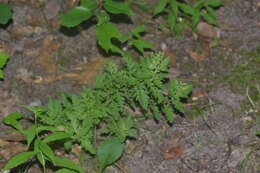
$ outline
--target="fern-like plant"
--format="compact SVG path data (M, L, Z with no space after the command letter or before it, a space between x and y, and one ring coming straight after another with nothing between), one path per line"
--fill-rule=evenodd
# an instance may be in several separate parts
M136 123L135 116L129 113L129 109L136 109L140 108L145 117L152 117L156 120L160 120L160 115L164 115L169 123L173 123L175 111L184 112L184 109L181 100L187 97L191 91L192 86L181 82L176 79L167 79L169 59L165 58L163 53L152 54L150 57L141 57L139 62L135 61L129 55L123 58L124 67L120 68L113 62L107 62L103 73L99 75L94 83L92 88L86 88L79 96L72 94L62 94L59 100L52 99L46 106L33 107L29 106L24 107L33 112L35 124L27 129L23 129L17 120L23 117L19 114L12 114L7 117L4 122L12 126L22 133L27 135L27 141L28 147L33 146L31 151L26 152L23 156L22 162L13 162L18 159L15 157L9 161L5 169L14 167L35 157L45 167L45 160L55 164L59 160L53 153L48 142L63 142L65 149L70 150L74 143L78 143L87 152L93 156L97 155L99 162L99 168L101 172L109 165L116 161L120 157L123 152L123 143L127 138L136 136ZM82 169L73 165L69 167L65 165L61 161L61 166L74 171L81 171Z

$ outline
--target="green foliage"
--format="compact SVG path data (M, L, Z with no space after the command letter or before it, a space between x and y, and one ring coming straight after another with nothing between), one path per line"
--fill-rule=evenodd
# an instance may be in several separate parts
M19 160L15 165L12 158L8 163L8 168L12 168L33 158L37 160L45 169L46 161L60 167L65 167L58 172L82 171L82 168L70 161L64 158L57 158L51 148L50 143L62 143L67 150L71 149L73 144L78 143L89 154L98 158L99 168L101 172L107 167L119 159L123 152L123 143L128 138L132 138L136 136L136 121L133 114L131 115L129 109L140 109L145 116L150 116L157 120L161 119L160 115L164 115L170 124L174 122L174 111L185 112L181 100L187 98L192 89L191 85L185 84L175 79L167 79L169 59L165 58L163 53L157 54L153 54L149 57L141 57L139 62L135 61L128 55L123 58L124 67L120 68L115 64L111 62L107 62L103 73L99 75L94 83L92 88L87 88L78 96L71 94L62 94L59 100L51 99L46 106L33 107L29 106L23 106L27 109L33 112L35 124L27 129L23 129L19 121L24 115L17 113L11 114L4 119L4 123L12 126L20 132L26 135L27 144L30 154L25 154L14 159ZM138 28L132 34L138 36L139 31L143 28Z
M114 138L111 138L101 143L98 149L97 155L98 157L100 168L101 173L104 169L105 168L113 163L117 160L119 159L123 152L123 145L118 139Z
M129 17L134 13L130 8L131 2L129 2L110 0L99 1L95 0L81 0L80 5L70 10L65 14L61 16L59 21L63 26L70 27L74 27L78 25L87 20L91 20L93 18L97 18L96 31L96 36L98 45L102 48L108 53L118 53L125 56L125 52L122 49L123 45L127 44L135 48L143 55L145 49L150 49L154 47L151 44L141 39L140 33L144 33L146 29L144 26L139 26L135 28L128 34L122 35L117 27L110 22L110 16L115 15L125 15Z
M215 25L217 25L217 21L215 9L223 5L221 0L198 0L193 3L194 4L189 4L185 1L171 0L161 0L155 7L153 11L153 15L155 16L161 13L166 13L167 15L167 21L170 28L175 32L177 36L181 36L183 30L186 25L188 25L193 29L191 30L195 31L196 27L200 20L203 20L210 24Z
M18 113L13 113L8 116L4 118L3 122L8 125L12 126L14 128L19 132L26 136L28 151L19 154L10 159L7 163L3 169L3 171L11 169L16 167L24 163L35 160L37 160L42 166L45 173L45 167L47 162L53 163L55 166L67 168L69 170L73 170L78 172L82 172L84 170L80 166L74 163L67 159L58 157L55 156L51 146L47 143L60 140L69 138L64 132L59 132L55 126L51 127L45 126L42 124L38 124L36 114L34 114L36 123L27 129L23 129L19 121L23 116L22 114ZM40 135L42 131L48 132L52 131L51 135Z
M7 54L3 53L0 52L0 79L3 79L4 78L4 74L2 69L2 67L3 69L6 64L9 58L9 56Z
M0 24L7 24L7 23L12 17L12 11L11 13L12 6L8 4L0 2L0 12L1 10L0 19Z

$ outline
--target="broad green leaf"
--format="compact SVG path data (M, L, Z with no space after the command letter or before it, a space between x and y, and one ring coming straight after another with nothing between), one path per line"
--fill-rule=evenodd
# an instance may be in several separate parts
M56 173L78 173L72 170L63 168L64 169L60 169L57 171L54 172Z
M219 7L224 3L220 0L209 0L205 2L206 6L209 6L214 8Z
M191 25L192 30L194 31L196 28L196 27L198 24L200 20L200 18L201 16L199 11L197 9L196 11L195 9L194 14L191 19L192 20Z
M7 170L17 167L17 166L22 164L26 162L27 161L28 161L34 157L36 153L34 152L24 152L19 154L18 154L9 160L4 168L4 170Z
M11 13L12 6L8 4L0 2L0 24L6 24L12 17L12 11Z
M204 19L208 24L217 25L216 20L215 18L208 13L203 13L202 16Z
M173 14L175 13L171 12L173 11L169 11L168 14L167 22L169 25L171 30L173 30L176 24L176 22L177 16Z
M170 12L175 16L177 17L179 12L178 4L176 0L172 0L170 1L170 5L171 9L170 7Z
M123 144L116 138L111 138L102 142L98 148L97 155L101 169L102 170L116 161L120 158L123 152L124 148Z
M62 167L74 170L81 172L82 172L84 171L82 167L79 165L75 163L68 159L59 157L55 157L54 159L56 167L57 166Z
M17 113L12 113L8 115L8 116L3 119L3 121L4 123L13 127L19 131L22 131L22 126L17 120L21 119L23 116L23 114L16 112Z
M146 32L144 31L148 28L144 25L140 25L136 27L134 27L131 31L132 35L138 38L142 37L141 36L140 34L144 32Z
M32 126L25 130L24 131L25 136L26 134L27 146L29 148L31 143L34 139L35 138L37 133L36 129L36 125L32 125Z
M98 8L99 4L98 4L97 0L80 0L80 6L87 8L91 10L96 10L94 9Z
M205 0L197 0L192 6L192 8L200 10L201 8L205 6Z
M64 132L55 132L51 134L49 134L46 138L42 139L44 140L42 141L46 143L55 141L64 139L72 137L70 135Z
M4 53L0 52L0 69L4 67L8 60L9 59L9 55L8 55ZM1 13L0 15L1 17ZM1 11L1 10L0 9L0 11Z
M169 1L170 0L160 0L159 3L160 4L157 4L153 11L153 15L156 15L160 13L164 10L166 6Z
M49 126L38 126L37 129L38 134L39 133L43 131L56 131L59 129L57 127Z
M44 166L45 168L46 161L45 157L42 152L38 152L36 156L37 160L39 161L43 168Z
M133 40L129 43L132 45L139 51L142 53L140 54L144 54L144 49L150 49L154 47L152 44L143 40Z
M192 16L194 13L194 9L188 5L184 3L178 3L178 6L183 12Z
M50 147L44 142L43 141L39 141L38 144L38 145L40 152L41 152L46 156L55 164L55 157L54 153Z
M93 13L91 10L82 6L80 6L72 9L65 14L63 15L59 18L59 22L63 25L67 27L72 27L76 26L92 17Z
M104 23L102 24L97 26L96 29L96 35L98 43L106 52L108 52L110 51L122 54L123 53L118 47L113 44L111 40L113 39L117 39L119 42L122 38L122 37L117 27L109 23Z
M214 9L207 7L209 8L206 8L209 15L216 21L217 21L217 17L216 12Z
M122 14L131 15L133 13L131 9L130 9L128 4L124 2L119 2L111 0L105 0L104 7L107 11L113 14Z

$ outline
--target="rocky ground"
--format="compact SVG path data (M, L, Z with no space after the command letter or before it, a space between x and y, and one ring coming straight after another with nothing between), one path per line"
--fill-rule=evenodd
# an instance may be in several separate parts
M197 34L187 32L182 39L176 39L168 30L162 31L153 30L145 35L145 39L151 42L156 46L156 50L164 51L167 55L172 57L171 68L175 77L194 86L192 102L186 105L187 113L183 116L176 116L174 126L170 126L163 120L157 123L152 120L140 122L139 138L127 141L125 154L115 165L107 169L107 172L140 173L260 173L260 138L255 135L256 130L260 130L260 81L260 2L256 0L225 0L225 5L217 11L219 25L218 29L200 22ZM43 105L52 97L57 97L59 93L64 92L80 93L82 86L93 81L96 74L102 70L102 66L105 60L104 55L96 46L94 26L85 22L80 30L73 30L61 27L58 22L58 16L73 5L74 0L67 0L65 4L63 0L14 0L9 2L14 5L12 22L0 30L0 50L8 53L11 57L5 69L5 79L0 82L0 119L15 111L24 111L18 106L23 105ZM24 138L16 134L7 134L4 130L9 128L0 123L0 169L9 158L17 153L25 150L25 146L19 142ZM133 22L153 25L164 21L160 17L149 22L142 14L137 13L133 18ZM127 32L132 26L128 24L118 24L122 32ZM35 173L42 172L35 164L28 172ZM109 57L115 61L119 57ZM149 0L155 4L155 0Z

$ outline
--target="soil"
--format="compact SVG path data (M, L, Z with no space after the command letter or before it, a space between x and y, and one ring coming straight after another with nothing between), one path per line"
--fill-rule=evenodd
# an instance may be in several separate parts
M192 100L186 106L186 113L181 116L176 114L175 123L171 126L164 120L157 122L150 120L139 122L139 135L137 139L126 141L126 149L124 155L115 165L108 168L105 172L132 173L260 173L260 138L254 134L260 127L260 39L260 2L256 0L224 0L225 5L217 10L219 28L205 28L199 33L192 33L187 30L181 39L177 39L174 34L166 29L162 31L153 29L145 35L145 39L155 45L155 51L163 51L172 58L171 67L175 77L194 86ZM4 70L5 74L4 80L0 82L0 119L15 111L24 111L19 105L45 105L50 98L58 97L61 92L79 93L84 85L90 85L96 73L100 72L104 57L108 60L120 61L120 56L107 57L97 45L95 37L95 27L91 22L87 22L75 29L62 28L58 22L58 17L69 8L69 0L65 3L61 0L38 0L32 1L14 0L10 2L14 7L12 21L7 25L0 28L0 50L6 52L10 55L10 59ZM6 134L4 130L10 128L0 123L0 169L13 154L11 147L16 146L18 153L26 149L19 142L22 136ZM157 24L166 22L162 17L146 19L140 11L133 18L133 24L125 23L117 25L124 34L136 24L146 24L152 27ZM38 166L34 166L27 172L41 172ZM203 35L208 30L213 32L213 39ZM72 73L79 76L67 77ZM157 0L148 0L154 4ZM85 77L80 76L84 73Z

